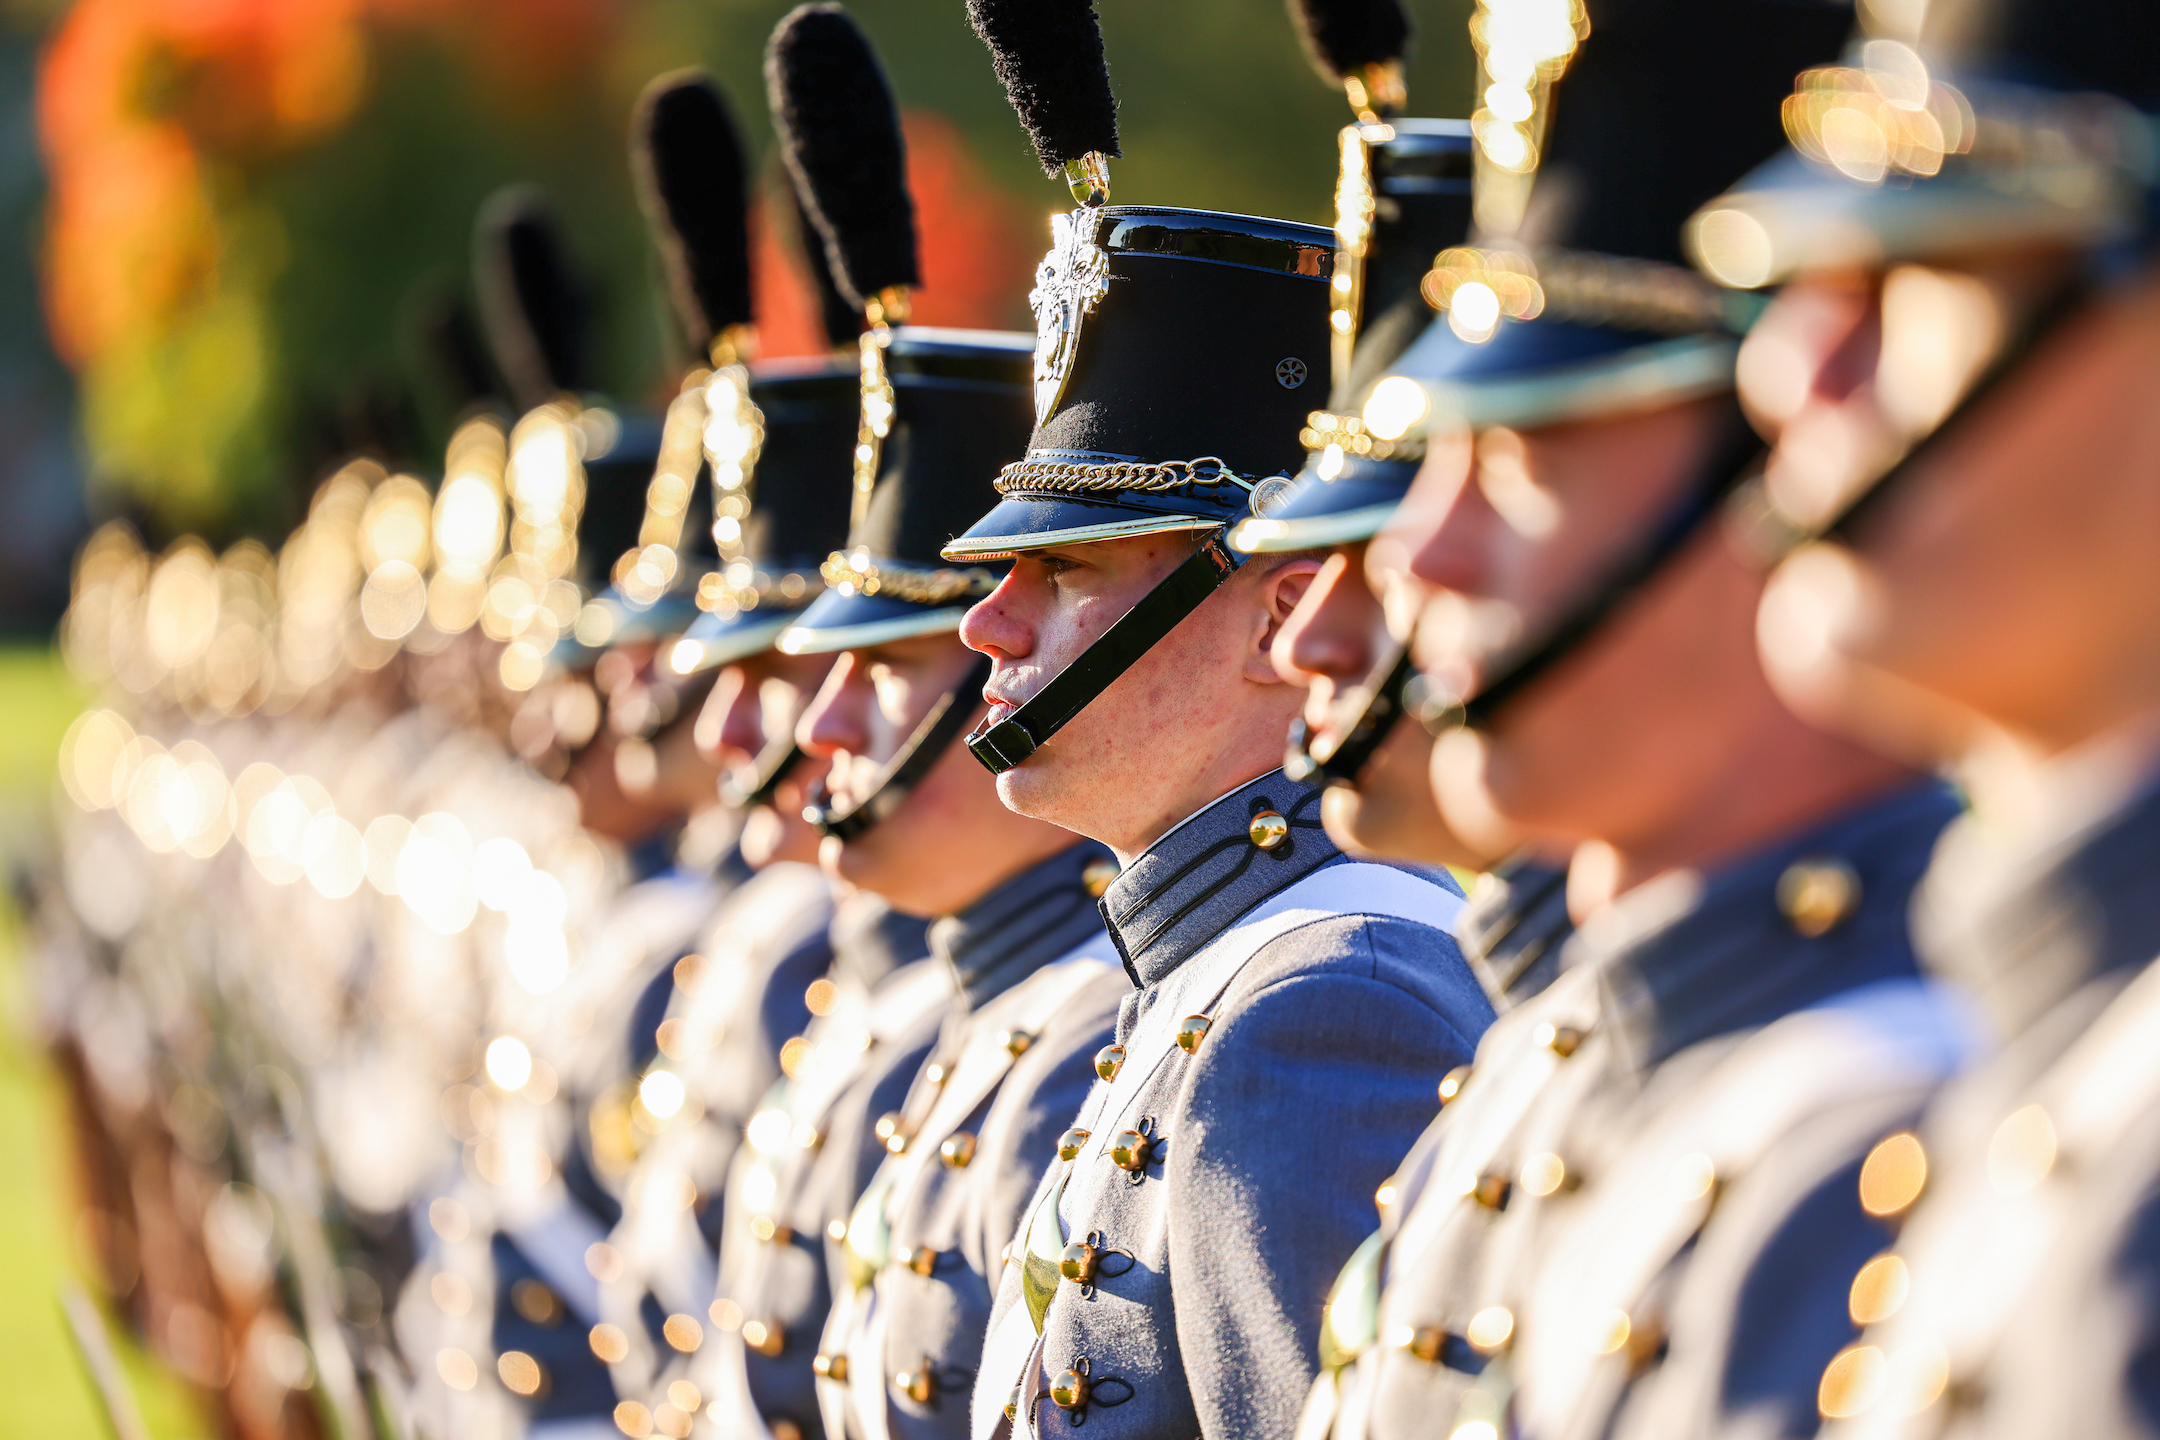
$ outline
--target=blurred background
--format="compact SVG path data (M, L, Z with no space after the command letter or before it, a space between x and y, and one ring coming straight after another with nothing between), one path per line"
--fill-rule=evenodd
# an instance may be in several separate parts
M484 197L511 181L542 185L558 202L588 294L596 388L631 406L664 404L689 357L668 353L649 248L632 195L624 145L632 99L655 73L690 64L715 71L754 147L770 145L759 66L778 0L0 0L0 853L17 874L42 845L59 736L86 698L51 649L74 551L95 523L128 519L153 552L191 532L219 549L251 535L275 546L325 475L357 450L426 476L437 472L458 402L474 217ZM1311 71L1277 0L1101 0L1126 157L1115 169L1116 197L1329 222L1342 97ZM923 323L1030 328L1023 295L1064 189L1042 177L957 0L849 0L886 61L905 114L926 265L915 317ZM81 1260L61 1112L27 1027L20 920L0 901L0 1157L0 1434L93 1433L99 1422L55 1298ZM1420 0L1410 114L1467 114L1474 73L1465 0ZM765 354L820 349L786 205L761 205L759 298ZM183 1384L122 1347L156 1435L209 1434ZM769 156L761 192L780 195Z

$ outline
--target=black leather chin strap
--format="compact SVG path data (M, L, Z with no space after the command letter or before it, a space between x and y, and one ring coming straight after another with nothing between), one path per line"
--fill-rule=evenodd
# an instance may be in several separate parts
M807 754L795 740L791 726L789 732L769 743L753 761L754 780L749 787L744 788L731 779L721 781L720 792L723 803L737 810L772 805L778 787Z
M967 737L967 746L990 772L997 775L1024 762L1211 595L1243 562L1223 545L1224 529L1209 531L1197 549L1043 688L1003 720Z
M1406 688L1417 674L1406 645L1395 644L1382 656L1352 700L1354 711L1335 737L1312 738L1302 716L1292 724L1284 764L1285 773L1290 779L1329 786L1355 788L1361 775L1402 714Z
M875 789L844 811L828 804L828 794L821 783L803 812L804 818L823 834L848 843L893 814L951 746L981 703L981 692L993 669L990 657L982 656L971 666L967 675L932 707L903 746L888 763Z

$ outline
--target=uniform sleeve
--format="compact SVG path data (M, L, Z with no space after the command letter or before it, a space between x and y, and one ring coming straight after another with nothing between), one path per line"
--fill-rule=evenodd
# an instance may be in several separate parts
M1215 1440L1293 1433L1317 1369L1317 1338L1324 1298L1340 1267L1375 1224L1374 1194L1433 1117L1438 1077L1469 1059L1490 1012L1449 939L1426 928L1349 918L1283 936L1260 953L1215 1012L1182 1093L1164 1164L1177 1331L1203 1435ZM1294 955L1299 972L1270 981L1266 973Z

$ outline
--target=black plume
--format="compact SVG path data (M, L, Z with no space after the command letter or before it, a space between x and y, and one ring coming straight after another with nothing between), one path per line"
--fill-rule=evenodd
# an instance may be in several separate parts
M1369 65L1403 59L1408 49L1412 26L1400 0L1288 0L1289 8L1310 59L1325 78L1337 84Z
M634 113L631 158L641 204L660 255L673 307L693 352L702 356L721 331L752 319L747 169L739 136L723 97L705 71L681 70L654 79L641 95Z
M475 283L484 330L496 365L520 408L532 408L555 394L586 389L585 354L587 311L584 289L572 273L556 213L542 192L532 187L513 187L496 193L483 206L476 230Z
M766 55L766 81L782 155L804 210L823 246L836 288L856 308L888 286L920 284L913 201L906 184L905 151L896 105L882 69L865 36L839 5L808 3L787 14L773 32Z
M794 227L794 243L803 256L811 278L823 332L832 348L853 348L864 328L864 315L861 307L853 304L838 290L824 246L791 183L787 188L787 213Z
M1115 99L1112 93L1099 22L1092 0L968 0L969 21L991 51L994 68L1033 143L1047 174L1060 177L1065 164L1094 151L1119 156Z

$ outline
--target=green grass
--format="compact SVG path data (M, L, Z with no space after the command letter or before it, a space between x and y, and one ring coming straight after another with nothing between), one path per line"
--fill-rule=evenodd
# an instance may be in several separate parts
M60 1313L60 1286L82 1279L73 1221L76 1205L68 1156L64 1099L59 1083L27 1025L29 974L28 936L8 894L0 894L0 993L10 998L5 1023L0 1023L0 1277L0 1435L90 1437L107 1433L101 1409ZM56 753L66 727L88 698L50 651L30 648L0 649L0 857L12 866L39 840L38 825L48 811ZM112 1327L116 1349L149 1430L159 1440L191 1440L212 1430L191 1392L118 1327Z

